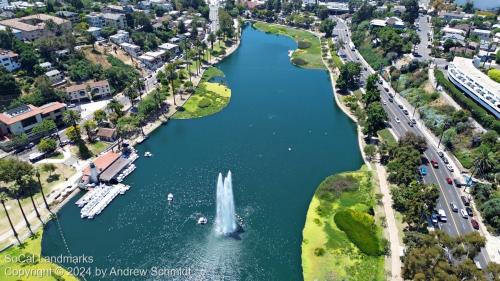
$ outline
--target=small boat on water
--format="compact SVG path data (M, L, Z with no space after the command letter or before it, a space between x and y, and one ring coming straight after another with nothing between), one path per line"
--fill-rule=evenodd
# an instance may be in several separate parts
M199 218L197 222L197 224L201 224L202 225L207 224L208 221L207 218L202 216L202 217Z
M168 202L169 201L173 201L173 197L174 197L172 193L169 193L167 197Z
M152 155L152 153L148 151L144 153L144 156L147 157L151 157Z

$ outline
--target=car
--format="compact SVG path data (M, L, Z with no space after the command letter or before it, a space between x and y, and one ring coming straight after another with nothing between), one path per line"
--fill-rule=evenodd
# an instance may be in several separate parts
M388 98L389 102L393 103L391 102L393 102L393 98L389 98L389 100Z
M397 117L396 116L395 121L398 123L400 123L400 119Z
M445 211L443 209L439 209L438 211L439 219L442 222L447 222L447 217Z
M431 216L431 220L433 224L437 224L438 222L438 215L435 213L434 212Z
M413 117L411 120L411 122L415 125L416 125L416 121Z
M453 202L451 202L450 205L451 210L454 212L458 212L458 208L456 204Z
M378 84L382 85L382 83L383 83L381 79L380 81L379 79Z
M465 206L470 206L470 202L469 198L465 197L467 196L462 195L461 198L462 201Z
M445 164L449 164L449 162L447 158L446 157L442 157L444 158L442 159Z
M447 164L446 167L450 172L454 172L454 168L449 164Z
M411 127L413 127L413 123L410 121L408 121L408 125Z
M383 101L383 105L387 105L387 102L385 101Z
M389 89L386 87L384 87L384 90L387 92L389 92Z
M448 184L452 185L453 183L452 179L448 177L447 176L446 180Z
M70 143L70 141L68 140L61 140L60 145L62 147Z
M456 187L460 188L463 184L462 183L460 180L455 178L454 180L453 178L453 181Z
M75 108L76 106L76 104L72 103L73 104L69 104L68 107L69 108Z
M471 219L471 224L474 229L478 230L479 228L479 224L475 219Z
M468 207L465 208L465 209L469 217L473 217L473 212L472 208Z
M368 68L364 67L364 71L367 71L367 69Z
M32 142L28 143L26 146L25 144L25 149L27 150L32 148L36 145Z
M438 167L438 162L437 161L433 159L432 161L431 159L431 163L434 168L438 168L439 166Z
M438 151L438 153L439 157L443 158L444 157L444 153L442 151Z
M425 166L421 166L419 170L420 170L420 174L423 176L427 175L427 168Z
M403 109L403 105L399 104L398 103L398 107L401 109Z
M468 217L467 213L464 209L460 209L460 213L463 218L467 219Z
M395 96L391 93L387 94L389 95L389 97L393 98Z
M406 115L410 114L409 113L407 109L403 109L403 113Z

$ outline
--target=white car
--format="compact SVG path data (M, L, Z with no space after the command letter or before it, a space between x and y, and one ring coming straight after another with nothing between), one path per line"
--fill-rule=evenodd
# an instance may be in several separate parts
M464 209L460 209L460 213L463 218L467 219L468 218L468 214L467 213Z
M383 105L387 105L387 102L385 101L383 101Z
M447 164L446 167L450 172L454 172L454 168L449 164Z
M397 117L396 116L395 121L398 123L400 123L400 119Z

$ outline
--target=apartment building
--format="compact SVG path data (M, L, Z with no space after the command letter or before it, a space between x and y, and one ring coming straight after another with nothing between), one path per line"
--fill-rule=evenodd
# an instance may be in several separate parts
M36 15L25 16L27 17L16 18L0 21L0 26L9 27L19 32L16 36L21 40L32 41L41 38L53 36L57 35L58 30L71 30L71 22L65 19L57 17L44 14L34 14ZM53 22L57 28L48 28L46 24L49 20Z
M2 67L9 72L15 71L21 67L21 65L19 61L19 56L18 54L11 51L8 51L0 49L0 67Z
M103 97L111 95L111 89L109 84L107 80L102 80L98 81L92 81L79 84L72 85L65 88L65 91L67 96L71 102L79 102L83 100L87 101L95 99L103 98Z

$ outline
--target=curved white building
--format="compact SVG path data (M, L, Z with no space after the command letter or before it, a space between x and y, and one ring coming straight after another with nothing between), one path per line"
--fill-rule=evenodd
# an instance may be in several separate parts
M448 69L448 74L449 80L453 83L460 89L494 115L495 117L500 119L500 84L492 80L485 74L475 67L471 59L460 57L455 57L452 63L449 64Z

